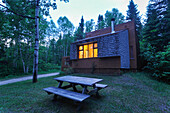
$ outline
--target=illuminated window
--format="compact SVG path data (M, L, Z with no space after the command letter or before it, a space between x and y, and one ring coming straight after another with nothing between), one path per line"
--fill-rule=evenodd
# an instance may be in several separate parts
M87 44L79 46L79 53L78 51L79 55L79 59L85 58L89 58L98 57L98 47L97 43L89 43L91 44Z
M83 46L79 46L79 50L83 50Z
M82 59L83 57L83 46L79 46L79 59Z
M97 57L98 55L98 51L97 47L98 47L97 43L94 43L94 57Z
M93 44L89 44L89 58L92 58L93 56Z
M94 48L97 48L98 47L96 42L95 44L94 42Z
M84 58L88 58L89 54L88 47L88 45L84 45Z
M97 57L98 55L98 49L94 49L94 57Z

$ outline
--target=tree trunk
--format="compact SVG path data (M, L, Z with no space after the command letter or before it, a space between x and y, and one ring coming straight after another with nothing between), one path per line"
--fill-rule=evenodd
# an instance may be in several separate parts
M39 43L39 0L36 0L36 4L35 15L35 41L34 56L34 63L33 78L33 83L36 83L37 81L38 67L38 57Z
M20 41L19 44L20 55L23 65L23 70L25 74L25 64L22 54Z
M26 68L26 73L28 73L29 68L28 64Z

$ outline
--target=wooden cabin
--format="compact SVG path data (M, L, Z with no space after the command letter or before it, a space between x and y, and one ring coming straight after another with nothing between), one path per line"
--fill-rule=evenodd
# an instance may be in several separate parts
M63 71L68 67L72 67L75 73L87 73L106 74L120 74L120 71L129 70L137 70L138 66L138 52L137 52L139 49L138 40L136 36L135 24L134 21L130 21L122 24L116 25L114 27L114 20L113 18L111 22L113 26L102 29L87 33L86 34L86 38L81 40L76 41L70 45L70 57L63 57L62 62L62 71ZM69 64L70 65L65 65L65 64Z

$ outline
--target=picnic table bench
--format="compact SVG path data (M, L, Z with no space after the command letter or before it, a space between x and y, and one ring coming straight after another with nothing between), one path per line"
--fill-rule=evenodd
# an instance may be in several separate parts
M71 91L62 89L61 88L51 87L47 87L49 88L44 88L44 90L50 94L53 94L65 97L73 100L81 102L87 98L91 96L89 95L83 94Z
M61 76L63 77L58 77L53 79L59 82L59 83L57 87L52 87L44 88L43 90L47 92L49 94L54 94L54 98L58 97L56 96L60 96L79 102L81 102L90 97L90 95L94 94L95 92L97 96L99 95L98 92L100 90L107 87L107 85L103 84L98 84L98 82L100 82L104 79L92 78L85 77L69 76ZM78 91L76 87L78 85L80 85L83 89L81 93L78 93ZM64 81L69 83L69 85L62 86ZM69 88L73 88L74 91L67 90L65 90ZM92 87L92 90L89 91L87 88L88 87Z

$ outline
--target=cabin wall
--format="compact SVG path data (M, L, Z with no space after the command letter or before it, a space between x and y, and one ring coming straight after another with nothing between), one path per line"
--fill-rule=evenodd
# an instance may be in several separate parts
M138 37L136 35L135 24L134 20L132 21L131 21L124 23L116 25L115 25L114 29L115 27L115 31L120 31L126 29L128 30L129 38L129 50L130 58L129 56L130 64L130 68L133 69L137 69L138 67L138 61L139 57L138 59L139 53L139 46ZM104 34L111 33L111 27L107 27L107 28L102 29L88 33L86 33L86 38L90 37L94 37L95 36ZM133 54L131 54L131 51L132 51ZM134 56L132 57L131 55L132 55ZM133 47L133 51L132 49Z
M120 72L120 70L129 70L127 69L136 70L137 68L137 56L138 56L137 52L137 48L139 48L138 42L138 38L136 37L136 33L134 21L131 21L126 23L120 24L115 26L115 31L119 31L117 32L109 35L97 37L99 35L111 33L111 27L106 28L89 33L86 34L86 38L90 38L87 40L83 40L79 42L72 43L70 49L70 63L72 68L73 68L76 73L92 73L93 69L93 66L95 66L95 70L94 73L109 74L117 73L118 75ZM78 45L81 45L85 43L89 43L91 42L97 42L98 44L98 57L96 58L78 59ZM89 39L91 38L89 37L93 37L96 36L96 38Z
M129 37L129 49L130 59L129 57L130 61L130 68L133 69L137 69L138 65L138 59L137 48L139 52L138 37L136 35L135 25L134 21L131 21L126 23L120 24L115 26L115 31L119 31L125 29L129 30L128 31ZM133 52L133 57L132 59L131 52L132 50ZM133 48L133 50L130 49Z
M74 60L70 61L72 62L72 67L76 73L89 73L104 74L112 74L110 75L116 74L120 74L120 57L106 57L104 58L94 58L84 59Z
M92 42L97 42L98 44L98 58L112 57L119 56L121 61L121 66L118 68L124 68L128 69L130 68L129 51L129 43L128 34L128 30L123 30L125 31L120 31L120 32L104 36L94 38L71 44L70 55L70 59L73 60L77 60L71 64L73 64L72 67L76 61L77 63L78 61L83 59L78 59L78 45L79 45ZM88 62L88 58L84 60ZM115 65L113 64L112 64L113 66ZM85 66L84 68L86 68Z

